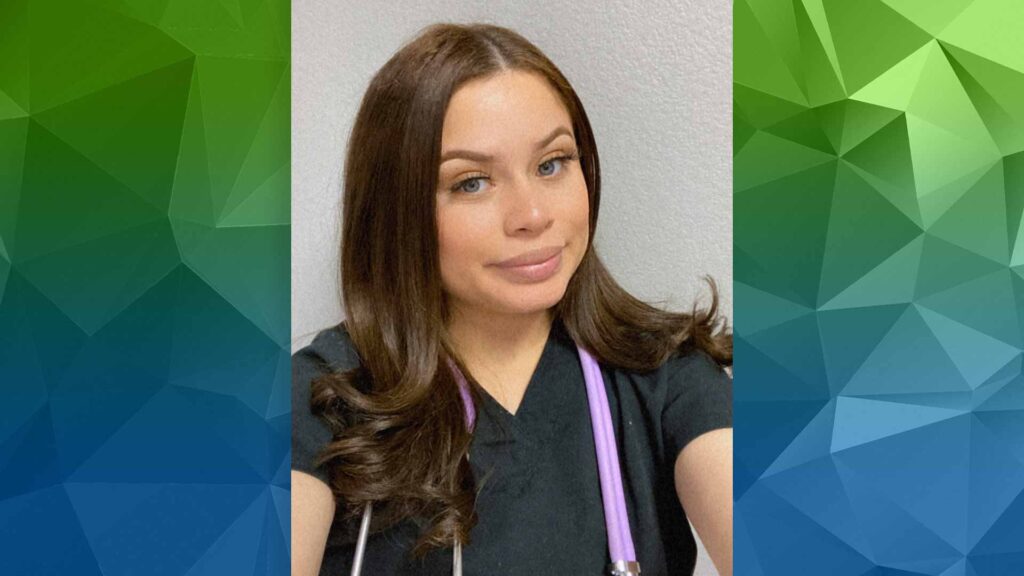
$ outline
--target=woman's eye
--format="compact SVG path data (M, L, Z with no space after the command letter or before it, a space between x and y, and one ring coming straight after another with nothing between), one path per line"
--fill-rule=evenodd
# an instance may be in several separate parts
M554 158L549 160L548 160L539 165L538 172L541 176L552 176L560 170L565 159L563 158Z
M472 194L478 193L484 189L486 179L482 177L473 177L461 181L454 186L452 190L458 192L462 192Z
M561 173L568 162L574 161L577 157L576 153L570 153L554 158L552 158L542 163L538 167L538 174L543 177L549 177Z

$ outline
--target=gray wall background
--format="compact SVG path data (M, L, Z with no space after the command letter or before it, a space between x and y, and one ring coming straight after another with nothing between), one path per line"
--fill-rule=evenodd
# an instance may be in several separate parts
M679 0L574 2L437 0L428 3L292 0L292 322L293 350L307 344L317 331L341 321L337 271L342 165L351 126L369 79L394 51L424 26L438 21L489 22L516 29L543 50L570 79L586 108L596 136L602 167L602 205L595 241L600 254L620 283L636 296L678 310L687 310L696 297L708 301L700 276L711 275L718 283L725 313L732 318L732 231L731 112L732 20L731 3L720 0ZM695 574L709 576L716 574L702 549Z

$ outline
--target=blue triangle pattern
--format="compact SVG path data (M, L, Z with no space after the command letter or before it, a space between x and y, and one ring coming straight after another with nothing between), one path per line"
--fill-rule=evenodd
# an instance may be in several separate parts
M289 569L288 476L283 470L290 457L288 246L289 146L289 5L282 0L248 2L235 19L214 22L204 19L201 1L31 3L13 0L2 3L1 14L0 117L0 150L0 575L216 575L283 574ZM232 206L243 203L251 210L233 215L231 230L211 229L203 211L226 200L210 184L210 174L230 185ZM205 230L201 250L183 253L181 229ZM202 98L230 106L223 114L203 114ZM217 76L200 79L194 70L213 67Z

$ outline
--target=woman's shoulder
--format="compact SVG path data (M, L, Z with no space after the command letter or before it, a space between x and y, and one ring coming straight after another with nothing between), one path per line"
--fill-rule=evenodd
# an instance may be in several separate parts
M343 322L328 328L320 331L314 338L311 343L297 351L292 356L293 384L298 380L309 380L323 374L350 370L359 366L361 361Z
M662 365L661 369L668 379L699 379L716 381L723 383L727 382L731 383L731 378L726 369L705 350L695 346L689 346L676 352Z
M725 368L706 351L696 346L686 346L674 352L655 369L648 371L633 371L623 368L613 368L614 371L632 380L649 383L653 385L662 384L669 382L684 383L697 381L724 384L731 384L731 377Z
M313 413L311 406L312 383L325 374L347 371L359 366L358 354L343 324L339 324L318 333L312 342L292 355L292 469L310 474L327 484L328 480L327 470L319 464L320 453L332 439L332 433L325 421Z
M621 369L612 369L612 380L623 402L623 410L636 409L646 415L660 432L666 456L672 458L693 439L708 431L732 426L732 379L726 371L708 352L696 347L684 347L674 353L653 371L637 372Z
M707 352L699 348L692 347L681 350L668 359L659 369L650 387L659 413L666 456L673 458L692 440L705 433L716 429L732 427L733 381L726 369Z

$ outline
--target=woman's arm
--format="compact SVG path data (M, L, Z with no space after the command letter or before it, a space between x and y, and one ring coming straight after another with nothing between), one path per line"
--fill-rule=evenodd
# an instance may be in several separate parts
M732 576L733 524L733 436L732 427L704 433L687 444L676 459L674 475L677 494L688 516L721 576Z
M308 474L292 470L291 475L291 572L292 576L315 576L319 573L329 532L335 514L335 502L329 487L320 480Z

